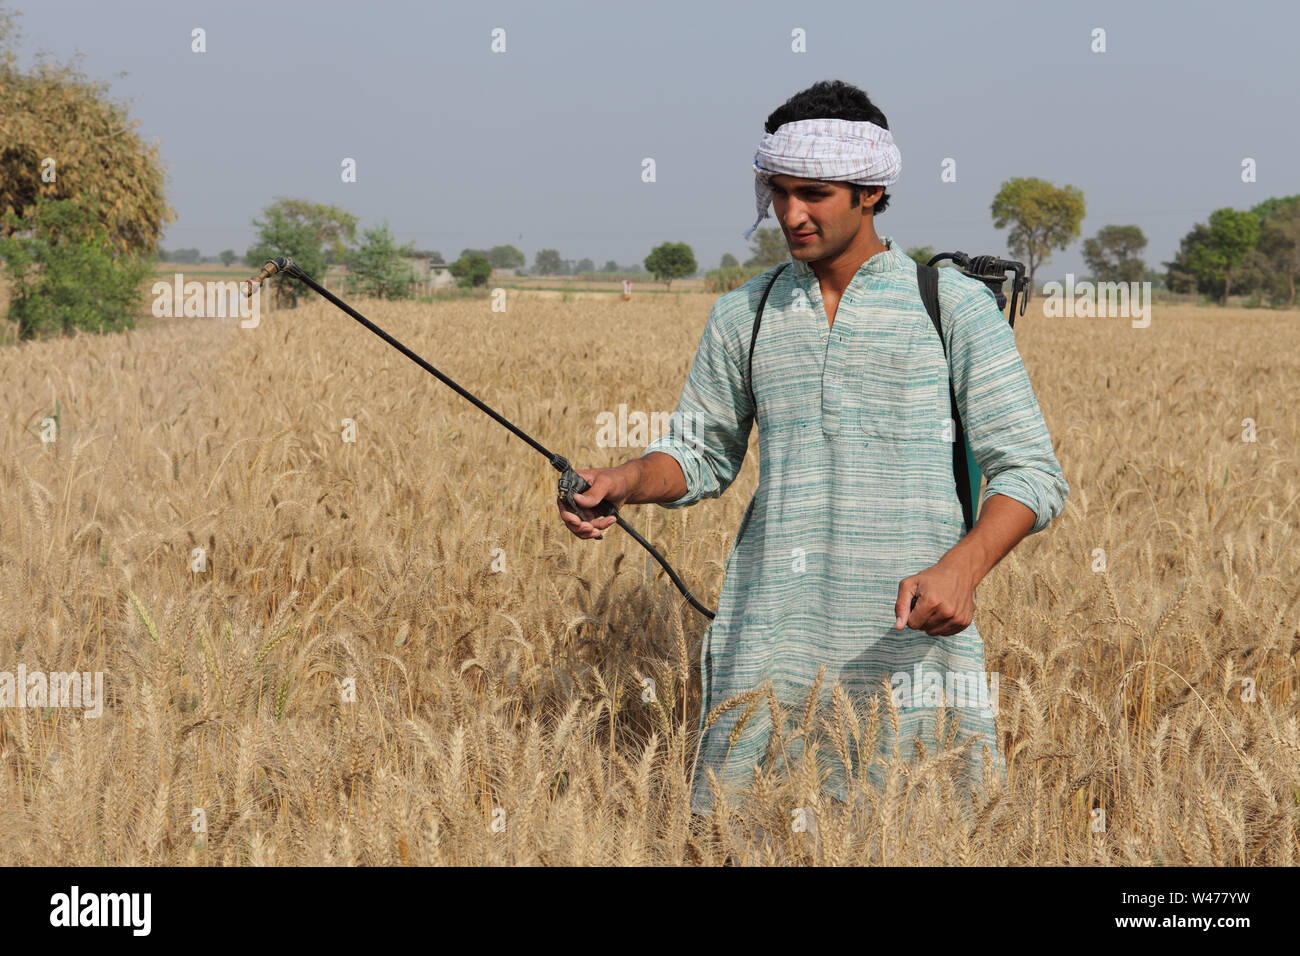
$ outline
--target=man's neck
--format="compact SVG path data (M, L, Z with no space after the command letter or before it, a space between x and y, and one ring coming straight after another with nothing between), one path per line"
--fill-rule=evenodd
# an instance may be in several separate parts
M876 233L872 221L868 219L856 236L853 243L836 256L808 263L824 289L828 287L841 296L862 265L872 257L888 248Z

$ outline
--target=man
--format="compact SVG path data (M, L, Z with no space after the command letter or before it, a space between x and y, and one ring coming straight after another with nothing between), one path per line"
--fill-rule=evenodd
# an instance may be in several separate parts
M726 786L743 786L766 761L772 732L767 705L755 707L734 742L730 739L744 707L733 708L704 731L704 717L719 703L768 682L786 708L801 707L822 665L827 671L822 701L839 680L863 714L865 699L890 682L899 708L898 740L883 719L876 754L911 756L915 739L934 752L938 696L930 694L938 679L957 725L956 744L980 734L961 767L971 785L979 785L985 745L996 771L1004 775L985 676L983 642L973 621L976 587L992 567L1027 534L1041 530L1060 512L1069 491L1008 324L984 283L940 269L940 305L958 406L976 461L988 481L977 523L967 534L953 476L948 361L920 297L914 262L874 226L902 164L885 117L860 89L837 81L819 83L795 96L769 116L754 164L759 221L771 200L792 256L768 294L749 378L750 339L758 304L775 268L720 297L713 307L669 432L620 467L580 472L592 486L574 499L584 510L579 516L559 503L561 518L578 538L598 538L615 520L587 510L601 501L679 508L723 493L739 472L755 417L759 427L760 477L727 559L725 583L702 649L702 734L692 802L695 813L706 813L711 803L706 767ZM832 753L820 753L832 795L844 799L845 777ZM952 701L952 688L965 686L966 700ZM977 676L985 692L970 694ZM795 765L797 746L782 761ZM878 764L867 775L880 781Z

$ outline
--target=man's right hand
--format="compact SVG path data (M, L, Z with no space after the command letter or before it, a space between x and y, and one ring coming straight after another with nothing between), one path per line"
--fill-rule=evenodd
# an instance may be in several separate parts
M576 514L557 496L556 503L562 521L575 536L584 539L601 539L605 529L616 523L616 518L612 515L601 516L591 509L604 501L618 508L630 497L637 485L639 477L639 463L635 460L613 468L603 468L575 471L589 483L590 487L584 492L573 495L575 503L580 506Z

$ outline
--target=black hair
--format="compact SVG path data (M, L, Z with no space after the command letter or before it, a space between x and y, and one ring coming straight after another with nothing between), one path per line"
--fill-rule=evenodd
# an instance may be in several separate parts
M853 85L838 80L818 82L793 96L769 115L765 124L765 132L774 133L781 125L800 120L824 118L871 122L885 129L889 128L885 115L871 101L865 92ZM851 205L856 206L867 187L849 183ZM888 192L883 190L874 206L873 216L885 212L889 199Z

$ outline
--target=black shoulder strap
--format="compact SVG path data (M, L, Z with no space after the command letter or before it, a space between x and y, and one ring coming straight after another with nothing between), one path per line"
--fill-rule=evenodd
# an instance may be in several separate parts
M780 274L791 264L787 261L777 268L766 288L759 303L752 331L750 350L748 360L748 374L746 379L756 419L757 406L753 390L753 357L757 338L765 305L772 288Z
M974 504L971 493L971 485L965 436L957 403L949 364L951 414L954 429L953 454L953 465L954 477L967 532L974 526ZM947 360L947 349L942 330L938 286L938 268L917 262L917 273L920 295L938 335Z

